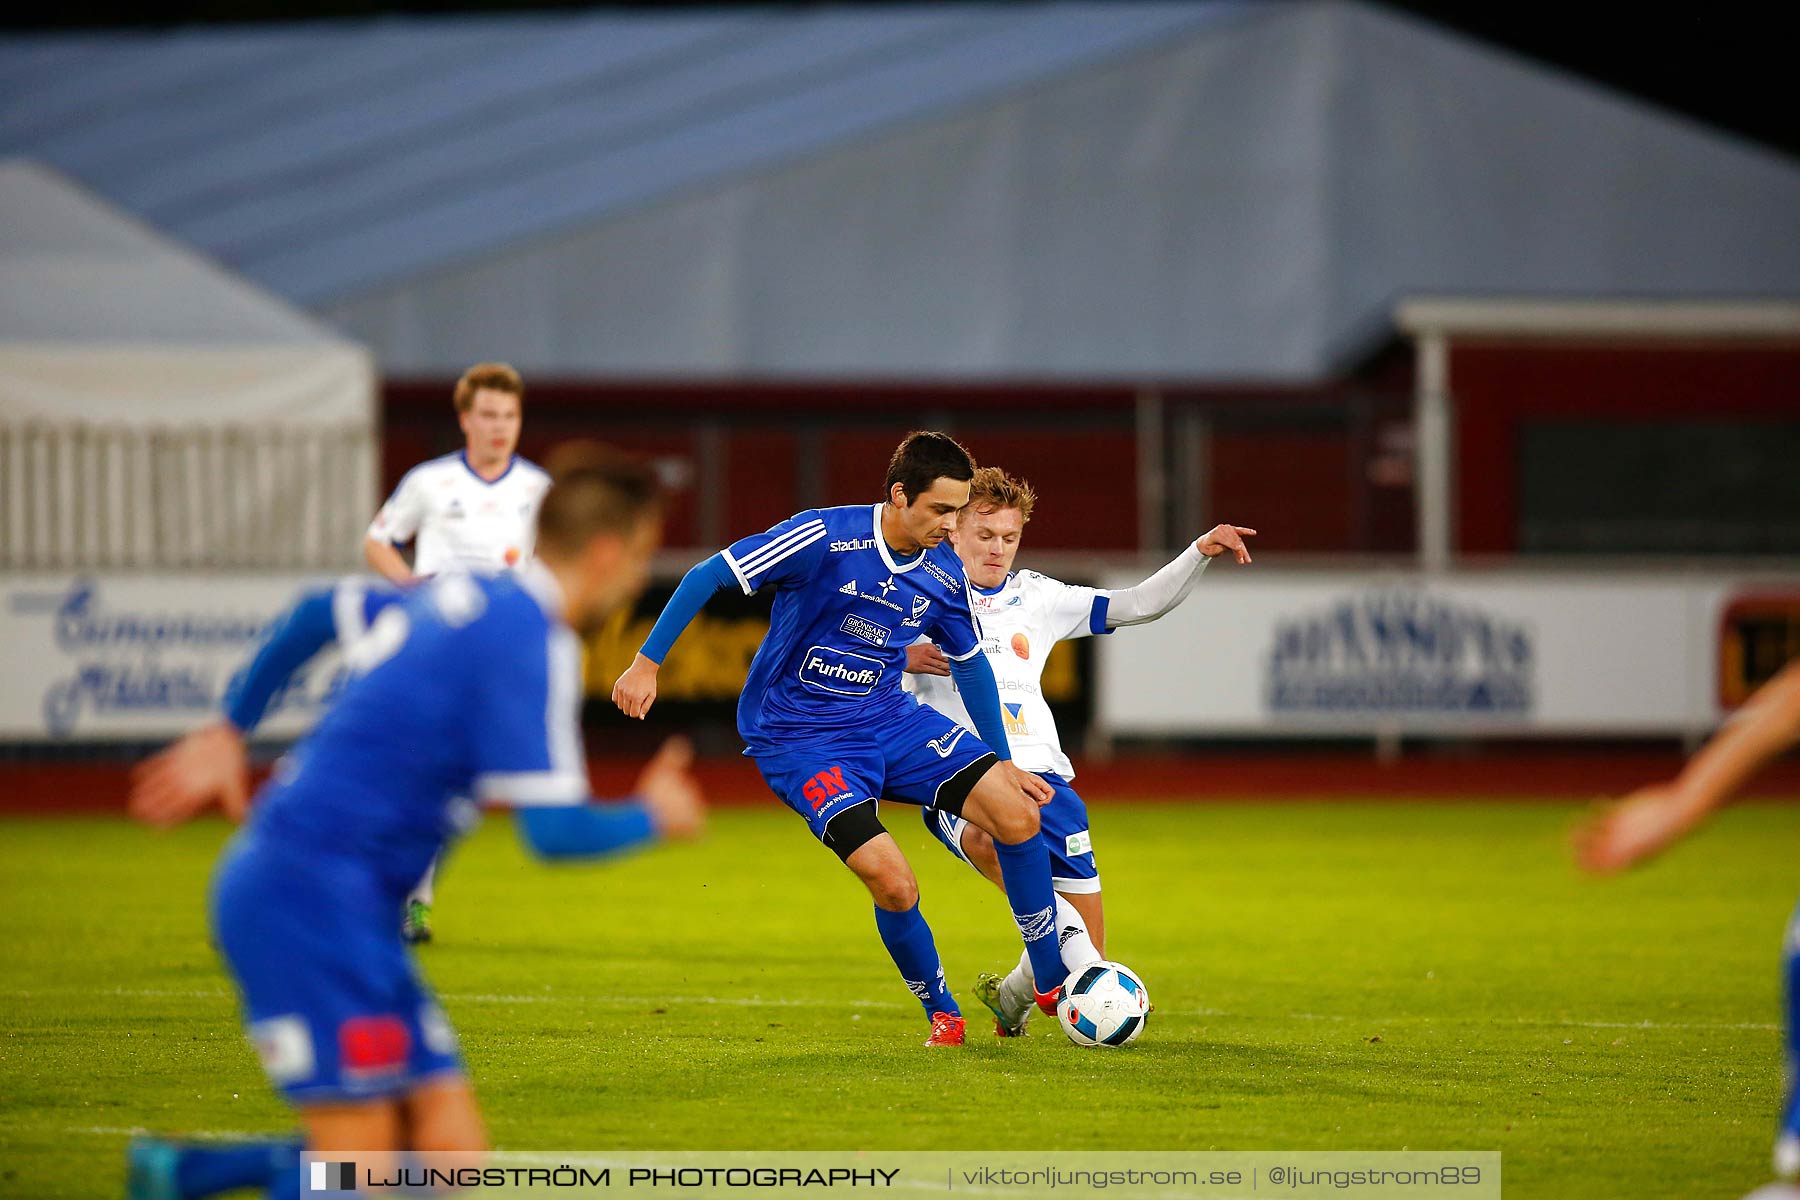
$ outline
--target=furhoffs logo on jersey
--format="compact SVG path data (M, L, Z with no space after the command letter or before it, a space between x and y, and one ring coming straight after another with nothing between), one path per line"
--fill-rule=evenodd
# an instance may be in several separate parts
M1268 704L1272 711L1359 714L1382 712L1483 716L1524 714L1532 705L1534 656L1529 628L1411 590L1374 592L1336 603L1330 610L1279 624L1268 662Z
M804 654L798 677L807 686L836 694L858 696L870 694L882 676L883 666L880 661L866 656L815 644Z

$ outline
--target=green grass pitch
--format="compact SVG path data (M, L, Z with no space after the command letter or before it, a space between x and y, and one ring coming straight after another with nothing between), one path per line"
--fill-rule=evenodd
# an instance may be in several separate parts
M791 816L774 807L717 812L706 842L597 866L545 868L527 859L504 818L490 818L451 863L439 887L439 940L422 958L460 1034L496 1143L505 1149L840 1148L1500 1149L1508 1197L1737 1197L1763 1181L1780 1087L1778 950L1800 879L1800 807L1736 809L1651 870L1601 884L1576 877L1563 848L1572 806L1327 803L1270 806L1095 805L1096 841L1107 886L1110 953L1140 970L1159 1009L1140 1043L1123 1051L1079 1051L1041 1018L1029 1039L999 1044L975 1018L965 1050L926 1052L924 1019L880 950L864 893ZM207 873L227 830L208 822L165 836L107 819L13 820L0 824L0 1196L119 1196L128 1131L274 1132L289 1124L239 1035L230 988L207 946L202 910ZM974 974L1017 959L1000 895L932 844L909 809L888 813L915 866L951 980L967 1003Z

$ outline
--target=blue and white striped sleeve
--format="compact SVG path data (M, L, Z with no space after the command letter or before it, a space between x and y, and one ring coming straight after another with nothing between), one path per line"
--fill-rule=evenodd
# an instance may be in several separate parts
M481 669L495 673L481 683L470 729L475 759L474 791L479 800L516 806L582 804L591 796L580 729L581 679L579 642L568 629L555 625L517 639L518 651L494 654Z
M810 578L827 551L827 527L818 510L807 510L760 533L739 540L719 553L746 596L768 583L792 586L802 584Z

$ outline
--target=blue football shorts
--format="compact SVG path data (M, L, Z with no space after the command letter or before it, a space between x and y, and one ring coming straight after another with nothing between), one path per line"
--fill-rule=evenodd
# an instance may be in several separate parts
M960 811L962 800L984 772L983 760L993 759L993 752L974 732L929 707L917 704L897 707L865 727L794 740L777 752L752 754L770 789L806 822L816 838L833 847L829 826L836 818L865 802L885 799L926 807L941 804L948 810Z
M400 937L400 901L368 865L353 858L261 835L251 826L234 837L215 871L209 905L214 939L239 990L245 1028L273 1085L294 1105L352 1102L403 1095L429 1078L464 1071L454 1032L412 961Z
M1057 892L1077 894L1100 892L1101 885L1093 852L1086 804L1066 779L1052 773L1040 772L1037 776L1053 786L1055 794L1051 801L1040 809L1040 834L1050 854L1053 887ZM922 813L927 829L956 856L967 861L961 845L961 837L967 822L959 815L928 808Z

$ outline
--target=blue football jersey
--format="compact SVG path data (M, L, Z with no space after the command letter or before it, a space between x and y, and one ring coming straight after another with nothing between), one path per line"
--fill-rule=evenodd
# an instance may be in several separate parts
M402 896L450 837L475 819L467 797L518 804L579 804L590 798L579 724L580 644L560 618L558 586L541 567L529 567L517 574L488 578L448 574L407 594L399 604L359 603L346 594L336 611L341 635L376 611L365 633L345 641L345 662L355 673L310 735L285 757L253 809L254 828L263 836L365 861Z
M738 708L738 727L751 753L772 752L799 736L865 727L888 711L904 712L918 703L900 687L908 646L922 634L931 636L953 660L965 660L980 652L980 635L972 611L965 568L948 541L910 557L895 556L880 531L881 503L809 510L729 546L721 553L746 595L768 585L776 588L770 631L755 655Z

